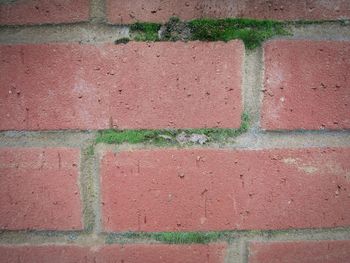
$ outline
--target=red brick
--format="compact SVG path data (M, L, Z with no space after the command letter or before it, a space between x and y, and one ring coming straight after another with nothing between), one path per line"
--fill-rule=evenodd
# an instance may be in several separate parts
M104 231L185 231L208 230L310 228L346 226L350 226L350 162L350 148L320 149L312 148L296 150L236 150L192 149L144 150L128 151L117 153L107 152L101 162L102 216Z
M240 116L242 112L241 99L242 65L244 47L240 41L232 41L228 43L218 42L195 42L183 43L179 42L143 43L132 42L126 45L113 45L107 44L99 45L55 44L0 46L1 63L0 72L0 112L0 130L43 130L74 129L105 129L111 126L121 128L185 128L218 127L236 128L240 126Z
M26 246L6 246L2 245L0 248L0 262L5 263L21 262L22 263L83 263L89 263L88 258L90 251L88 247L70 246L56 246L52 245L42 246L34 246L30 245Z
M277 40L267 43L264 48L265 56L265 87L262 112L262 127L267 130L320 129L350 129L350 91L349 87L350 83L350 41L299 41Z
M249 263L292 263L296 262L301 263L344 263L349 261L350 257L350 240L344 241L308 241L286 242L268 242L266 243L258 242L250 244Z
M223 263L226 252L226 244L194 245L171 245L157 244L153 245L147 244L140 244L138 245L127 245L123 246L117 245L105 247L100 250L96 259L96 263L106 263L123 262L142 263L146 262L155 263L195 263L199 262L218 263Z
M297 0L293 1L279 0L273 0L269 1L263 0L239 0L235 1L229 0L194 0L190 1L186 0L171 1L155 0L150 0L146 2L142 0L127 1L121 0L107 0L107 15L109 23L122 24L127 24L139 21L160 22L166 22L170 17L177 16L184 20L188 20L205 17L212 18L239 17L262 19L295 20L330 20L350 18L350 2L347 0Z
M58 246L0 246L0 262L7 263L17 262L19 258L21 263L30 263L34 262L39 263L114 263L114 262L137 263L145 262L150 263L195 263L199 262L218 263L223 263L226 252L226 244L196 245L189 245L139 244L135 245L131 244L129 245L113 245L101 247Z
M82 211L78 185L79 153L79 149L59 148L0 148L0 176L1 180L0 189L0 229L15 230L26 229L49 230L67 230L82 229Z
M87 21L89 18L89 0L28 0L6 1L7 0L0 2L0 25L5 25L37 24L45 24L70 23L83 21Z
M239 16L260 19L294 20L333 20L350 18L350 2L347 0L291 0L288 1L284 0L272 0L268 1L264 0L239 0Z
M238 7L236 2L229 0L182 0L175 1L151 0L146 2L142 0L125 1L121 0L107 0L107 13L108 21L117 24L130 24L139 21L160 22L164 22L168 21L170 17L176 16L184 20L190 20L194 18L206 17L210 17L214 18L235 16L237 13Z

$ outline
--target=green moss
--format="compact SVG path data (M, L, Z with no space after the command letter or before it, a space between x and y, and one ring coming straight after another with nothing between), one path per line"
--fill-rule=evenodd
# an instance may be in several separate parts
M193 243L200 244L204 244L216 241L217 240L221 237L221 233L219 232L166 232L162 233L155 233L151 235L152 239L154 239L160 242L170 244L188 244Z
M126 44L131 40L129 38L125 37L126 38L122 38L115 40L115 42L113 43L118 44Z
M115 242L115 240L123 240L127 239L136 240L152 240L167 244L189 244L193 243L198 244L205 244L217 241L218 239L226 237L226 231L220 232L160 232L156 233L136 232L130 232L114 234L108 235L106 239L106 243L110 244Z
M241 127L238 129L207 128L199 129L188 129L166 130L114 130L112 129L99 131L98 135L96 139L96 143L118 144L125 143L135 144L138 143L150 143L158 145L177 144L176 136L185 131L186 135L197 134L206 135L210 141L223 141L229 138L235 137L247 131L249 127L249 116L245 112L242 116Z
M242 39L248 49L253 49L261 45L262 42L276 35L284 35L288 34L285 28L286 23L269 20L258 20L237 18L217 19L197 19L186 22L180 20L179 18L173 17L162 27L162 24L150 23L135 23L130 26L131 38L137 41L165 41L190 40L213 41L224 41L226 42L235 39ZM160 30L161 37L160 39L158 34Z
M192 129L188 129L184 130L186 133L193 134L203 134L207 136L213 141L222 141L228 138L236 137L248 131L249 127L250 119L248 114L247 113L243 113L241 117L241 124L240 128L236 129L214 128Z
M270 20L261 20L228 18L226 19L197 19L188 22L192 34L191 38L192 40L211 41L227 41L235 39L241 39L245 44L248 49L253 49L261 45L262 42L276 35L284 35L288 34L284 27L284 23Z
M137 22L137 23L130 25L130 32L133 39L133 40L138 41L155 41L159 40L158 33L159 29L161 28L161 24L153 23L145 23Z
M96 140L97 143L118 144L125 143L129 143L133 144L147 142L158 144L165 143L169 141L163 136L168 136L173 138L175 134L175 131L167 130L115 130L112 129L108 130L99 131L99 134Z

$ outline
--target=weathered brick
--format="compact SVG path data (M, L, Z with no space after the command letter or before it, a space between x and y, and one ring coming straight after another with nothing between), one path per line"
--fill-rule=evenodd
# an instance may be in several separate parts
M21 262L22 263L85 263L89 263L90 249L87 247L82 247L70 245L71 246L56 246L52 245L40 246L27 245L20 246L10 245L6 246L1 244L0 249L0 262L5 263Z
M153 244L155 245L147 244L138 244L136 245L129 245L121 246L116 245L103 247L98 253L96 260L97 263L112 263L117 261L124 262L140 263L149 262L172 263L195 263L199 262L218 263L223 263L226 252L226 244L192 245L175 245Z
M79 155L79 150L66 148L0 148L0 176L1 180L0 189L0 229L16 230L25 229L48 230L67 230L82 229L82 211L78 183Z
M264 48L265 56L265 86L262 113L262 127L267 130L320 129L350 129L350 91L349 87L350 83L350 41L301 41L277 40L267 43Z
M13 0L0 1L0 25L12 25L35 24L44 24L71 23L83 21L87 21L89 18L89 0Z
M188 20L205 17L210 18L240 17L262 19L295 20L324 20L343 19L350 18L350 2L347 0L334 0L330 1L320 0L297 0L293 1L279 0L265 1L267 0L194 0L190 1L186 0L171 1L155 0L150 0L146 2L141 0L126 1L122 0L107 0L107 15L109 23L122 24L127 24L139 21L158 22L165 22L171 17L176 16L184 20Z
M190 1L186 0L171 1L155 0L150 0L146 2L142 0L125 1L121 0L107 0L107 15L109 23L122 24L130 24L138 21L159 22L166 22L171 17L177 16L183 20L190 20L194 18L207 17L215 18L236 16L238 8L236 1L228 0L194 0Z
M242 65L244 49L242 42L232 41L228 43L218 42L206 43L202 42L174 43L167 42L155 43L139 43L133 42L126 45L113 45L107 44L99 45L53 44L0 46L1 65L0 70L0 112L0 130L47 130L70 129L139 128L185 128L218 127L236 128L240 126L240 117L242 112L241 99Z
M3 263L10 263L17 262L19 258L21 263L30 263L34 262L41 263L75 263L79 262L83 263L106 263L123 262L142 263L146 262L173 263L196 263L200 262L217 263L223 263L226 252L226 244L192 245L176 245L154 244L128 244L126 245L114 245L99 247L81 247L72 245L68 246L0 246L0 261Z
M292 0L287 1L285 0L272 0L268 1L264 0L239 0L239 16L260 19L294 20L330 20L350 18L350 2L346 0Z
M104 231L182 231L248 229L282 229L350 226L350 180L350 148L310 148L310 149L250 150L179 149L162 149L127 151L116 153L106 152L101 162L102 216Z
M285 242L268 242L264 243L260 242L255 242L250 244L249 263L290 263L294 262L303 263L337 263L348 262L350 258L350 243L349 239L344 241L307 241Z

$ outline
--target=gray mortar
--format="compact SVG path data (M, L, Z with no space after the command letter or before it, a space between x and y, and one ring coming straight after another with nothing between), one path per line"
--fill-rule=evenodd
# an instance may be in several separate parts
M182 149L204 149L208 148L221 149L250 149L254 150L263 149L303 148L316 147L346 147L350 146L350 131L301 131L279 132L267 132L251 129L250 131L235 138L229 143L210 143L203 145L198 144L194 145L157 146L149 144L131 144L125 143L117 145L100 143L96 146L96 150L101 157L104 151L120 152L121 151L130 151L140 149L161 149L165 148Z
M105 23L104 12L104 7L95 4L102 0L93 0L94 5L91 7L92 13L92 18L90 22L86 22L73 24L47 25L34 25L12 26L0 26L0 44L33 43L71 42L90 43L99 43L103 42L112 43L117 39L129 37L129 26L125 25L110 25ZM316 24L294 25L287 26L292 34L291 36L275 36L274 39L297 39L320 40L350 40L350 23L339 22L327 22Z
M82 149L81 160L80 188L83 207L83 211L84 229L88 232L97 233L99 232L98 221L97 223L98 217L99 201L98 197L99 193L98 184L98 178L96 156L95 154L91 155L88 150L91 145Z
M128 37L129 35L129 28L126 26L109 25L105 24L83 23L76 24L54 25L22 26L24 27L14 26L0 26L0 44L18 44L35 43L33 44L42 43L70 42L89 43L113 43L116 39Z
M82 132L62 131L49 131L45 132L29 131L2 131L0 134L0 147L60 147L58 146L67 147L83 147L88 145L92 139L94 140L96 133L91 131Z
M254 129L254 130L258 129L260 121L260 111L262 99L263 77L263 69L262 48L258 48L251 51L246 49L245 55L243 75L243 82L242 86L244 111L247 112L250 118L250 128Z
M94 146L94 155L87 154L87 150L93 143L97 132L85 131L27 132L11 131L9 132L0 132L0 147L78 147L82 150L81 157L80 187L83 203L83 218L85 226L85 230L68 232L60 231L0 231L0 244L58 244L101 245L107 243L133 243L137 242L148 243L159 243L154 240L136 239L127 238L101 233L99 170L99 162L105 151L121 151L139 149L154 149L161 148L150 145L138 144L109 145L101 144ZM245 53L243 88L243 102L245 110L250 114L252 121L249 131L226 144L214 143L203 145L171 147L174 148L192 148L261 149L284 148L329 147L345 147L350 146L350 131L299 131L265 132L259 129L263 64L262 48ZM73 42L88 43L112 43L117 39L129 36L129 26L116 26L106 24L105 0L91 0L90 12L92 17L89 22L72 24L50 25L20 26L0 26L0 44ZM350 240L350 228L331 228L329 229L319 229L259 231L233 231L225 238L218 240L229 242L228 254L225 262L247 262L248 256L248 243L252 241L285 241L308 240ZM345 22L327 22L318 24L289 25L292 36L277 36L278 39L338 40L350 40L350 24ZM2 4L12 2L12 0L0 0Z
M308 24L296 26L290 26L290 30L293 35L285 38L294 39L320 40L334 40L338 41L345 40L350 40L350 23L340 22L327 22L319 24Z

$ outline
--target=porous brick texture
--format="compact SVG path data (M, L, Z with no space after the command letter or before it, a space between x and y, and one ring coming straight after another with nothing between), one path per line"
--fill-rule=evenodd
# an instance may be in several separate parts
M265 19L292 20L326 20L345 19L350 17L350 2L347 0L298 0L294 1L276 0L262 0L185 0L172 1L168 0L150 0L146 2L142 0L134 0L130 1L118 0L107 0L107 14L109 23L122 24L127 24L140 21L155 22L166 22L170 17L177 16L184 20L190 20L196 18L215 18L238 17Z
M226 244L196 245L175 245L153 244L145 244L133 245L127 244L125 245L115 245L95 247L84 247L71 245L67 246L0 246L0 261L3 263L11 263L16 262L20 259L20 263L74 263L78 262L91 263L113 263L118 262L143 263L147 262L152 263L196 263L200 262L215 263L223 263L226 252Z
M42 24L47 24L70 23L85 21L89 20L89 0L2 0L0 3L0 25L19 25Z
M348 262L350 258L350 240L344 241L305 241L283 242L269 242L265 243L257 242L250 244L249 249L249 263L289 263L293 262L304 263L335 263Z
M323 149L238 151L226 150L144 150L115 153L108 152L103 158L101 166L102 214L105 231L175 231L249 229L269 229L312 228L346 226L350 224L349 174L350 166L348 161L350 157L350 148L335 148L333 149Z
M287 130L304 129L308 130L331 129L350 129L350 123L350 41L314 41L306 40L300 41L276 40L266 44L264 48L265 72L264 95L262 113L262 128L270 130Z
M79 150L66 148L0 148L0 177L1 181L0 188L0 229L13 230L21 230L25 229L38 230L73 230L82 229L82 210L78 185L79 163Z
M2 61L0 84L2 88L0 92L0 130L43 130L128 128L132 129L143 128L202 128L206 127L239 128L242 111L241 85L242 81L242 68L244 48L241 41L232 41L228 43L218 42L207 43L203 42L175 43L168 42L158 43L133 43L126 45L103 44L97 45L64 44L18 45L0 46L0 54Z
M0 263L314 263L350 263L350 0L62 0L0 0ZM165 26L145 24L129 25L136 22L165 22L174 16L187 21L198 18L223 18L276 19L284 22L268 21L236 20L234 28L223 22L201 21L194 30L191 24L173 19ZM141 40L155 38L159 27L159 41L145 41ZM167 37L193 40L169 41ZM214 40L236 38L227 42ZM314 20L294 22L290 20Z

